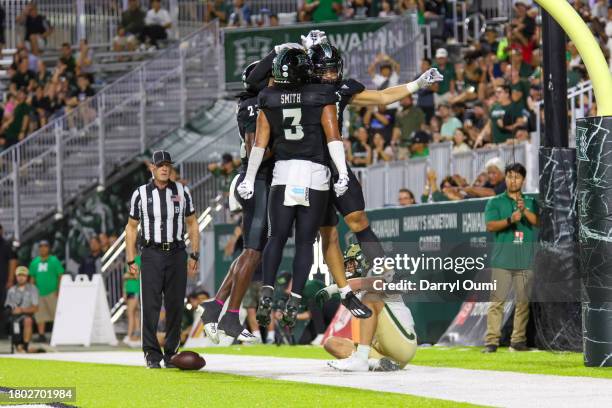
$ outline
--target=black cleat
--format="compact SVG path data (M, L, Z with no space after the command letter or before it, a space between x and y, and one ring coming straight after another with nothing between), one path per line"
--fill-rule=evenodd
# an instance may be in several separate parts
M357 318L362 319L368 318L372 316L372 311L365 305L359 299L353 292L349 292L341 302L343 306L349 310L351 314Z
M379 360L378 364L374 367L372 371L382 372L386 372L397 371L401 369L400 365L394 361L386 357L384 357Z
M498 346L494 345L487 345L480 351L483 353L493 353L497 352L497 350Z
M296 297L292 295L288 301L287 301L282 317L279 324L283 327L293 328L295 325L299 308L301 302L301 298Z
M256 318L259 325L263 327L267 327L271 321L272 299L271 297L261 297L259 303L256 314Z
M255 343L259 341L259 339L243 327L243 325L241 324L237 313L226 313L221 319L217 327L220 336L226 336L244 343Z
M256 314L256 318L260 326L266 327L270 324L271 320L271 314L273 301L272 299L274 288L267 286L261 288L261 296L257 310Z
M223 315L217 326L217 331L223 331L225 335L235 338L239 336L243 330L243 327L240 323L239 318L237 313L230 313L228 312Z
M215 299L201 303L199 306L203 308L203 312L201 318L204 325L211 323L217 323L222 310L223 306L217 303Z

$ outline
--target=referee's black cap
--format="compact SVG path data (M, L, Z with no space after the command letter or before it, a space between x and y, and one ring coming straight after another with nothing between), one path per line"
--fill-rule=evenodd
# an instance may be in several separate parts
M171 157L169 152L159 150L161 151L155 151L153 154L152 158L152 162L157 166L161 165L163 163L168 163L173 164Z

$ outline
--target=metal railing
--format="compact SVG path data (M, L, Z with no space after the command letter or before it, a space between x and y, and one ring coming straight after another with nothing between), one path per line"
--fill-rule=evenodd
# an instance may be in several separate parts
M46 38L46 48L58 48L65 42L76 45L81 38L87 38L92 45L105 44L110 44L117 31L121 16L122 8L118 1L108 0L36 0L38 13L45 16L53 28L53 32ZM13 49L19 42L24 41L24 26L16 22L17 18L28 4L33 2L30 0L7 0L3 3L6 12L5 23L6 46Z
M467 16L467 5L465 1L452 0L448 2L448 7L452 7L452 22L453 36L456 43L466 43L468 35Z
M215 0L180 0L178 3L178 15L180 21L206 21L208 14L207 12L209 5L214 5ZM250 9L253 14L259 14L266 9L270 14L291 13L296 13L298 10L298 0L247 0L245 3Z
M423 55L423 34L418 24L416 14L408 14L403 16L394 18L378 30L372 33L357 46L345 55L345 69L351 77L365 84L367 88L373 88L372 80L368 72L368 68L378 53L385 53L397 61L400 66L400 81L412 80L419 72L419 65Z
M39 220L54 213L62 213L66 204L93 186L104 185L107 177L120 166L144 151L153 143L175 129L184 125L193 114L212 103L219 96L219 45L218 24L214 21L184 40L181 44L166 50L159 55L105 88L96 95L34 133L18 144L0 153L0 222L4 225L6 233L20 240L24 230Z
M584 117L589 116L589 112L592 108L595 100L591 81L579 82L576 86L575 86L567 90L567 97L569 106L568 110L569 130L569 147L575 147L576 124L576 120ZM542 100L536 103L535 112L536 110L536 132L539 136L542 134L543 126L542 122L544 101Z
M127 0L36 0L39 14L44 15L54 29L46 40L46 48L57 49L65 42L75 45L83 38L87 38L89 43L93 46L107 46L111 44L120 24L123 11L127 9L128 4ZM194 0L161 0L161 6L168 11L173 21L173 26L170 30L171 38L180 39L200 29L205 24L206 1ZM2 2L6 12L4 25L6 44L7 48L13 48L20 42L24 40L24 25L17 23L17 18L32 0L6 0ZM282 10L289 9L288 0L279 1L280 7L268 5L274 9ZM277 2L270 0L266 1L252 1L252 3L268 4ZM141 1L141 8L146 12L149 2Z
M502 23L510 20L512 15L512 0L475 0L474 2L478 12L482 13L486 19L486 23Z
M439 181L449 175L458 174L465 177L470 184L484 169L485 163L492 158L499 157L505 163L518 162L526 165L528 177L525 192L533 192L537 188L531 180L535 179L537 184L537 169L533 171L528 142L515 145L501 145L494 148L483 148L461 153L452 153L452 142L429 145L429 156L425 158L417 158L376 164L365 168L352 168L362 185L366 204L366 208L379 208L389 205L396 205L398 192L402 188L406 188L413 192L418 201L425 188L427 169L435 170ZM537 155L537 149L534 150Z

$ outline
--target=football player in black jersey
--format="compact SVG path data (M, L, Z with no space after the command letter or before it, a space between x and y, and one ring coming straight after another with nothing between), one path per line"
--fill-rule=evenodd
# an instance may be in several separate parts
M427 71L415 81L382 90L366 90L364 85L355 80L342 78L343 64L338 51L327 42L324 32L312 31L306 36L302 36L303 45L295 44L285 44L297 48L304 47L308 50L314 65L315 75L319 82L336 87L338 110L338 126L342 127L343 111L348 104L363 106L389 104L442 80L442 75L434 68ZM325 260L341 294L351 291L346 279L336 226L338 221L334 207L342 214L348 226L358 239L365 255L371 262L373 258L384 257L384 252L378 239L371 229L365 210L365 202L360 184L348 165L349 188L347 194L339 197L330 197L329 205L321 229L323 252ZM247 83L257 83L268 76L276 53L276 49L270 52L250 73L247 79Z
M255 175L260 166L266 147L271 146L275 160L272 185L268 202L270 233L263 255L264 284L257 314L260 325L268 325L272 306L273 286L285 244L295 222L295 251L291 295L284 310L281 324L292 327L295 323L302 292L313 263L313 245L329 199L330 182L329 159L333 161L339 173L338 181L333 185L334 193L339 196L346 192L348 180L345 156L337 121L336 98L333 87L320 84L308 84L312 70L312 64L304 50L292 48L282 48L274 59L272 67L273 85L261 91L258 97L259 112L257 121L255 145L251 150L246 176L236 190L245 199L250 199L253 195ZM371 315L371 311L361 310L362 315Z
M236 194L235 195L243 210L242 227L244 246L241 254L231 265L227 275L214 298L201 304L203 308L202 320L206 334L215 343L232 344L234 337L243 342L254 342L259 340L249 332L243 329L238 317L238 312L243 298L255 270L259 266L262 251L267 240L268 227L267 222L267 202L273 165L269 152L265 156L262 164L256 174L254 184L255 198L251 200L245 200ZM237 116L238 128L241 140L241 146L240 153L242 164L236 183L240 183L245 178L250 150L255 138L255 132L258 109L257 96L260 91L267 86L267 78L252 86L246 83L246 78L258 61L247 66L243 73L243 83L245 90L239 96ZM219 320L224 304L229 299L227 310L223 317Z

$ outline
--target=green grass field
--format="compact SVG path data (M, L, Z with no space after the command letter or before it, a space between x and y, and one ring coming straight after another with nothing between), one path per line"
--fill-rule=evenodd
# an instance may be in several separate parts
M81 363L23 360L0 358L0 387L32 387L37 386L76 387L77 402L69 404L85 407L189 407L197 406L216 407L331 407L348 406L389 407L472 407L476 405L398 394L263 379L205 372L183 372L176 369L149 370L139 367Z
M474 405L414 396L338 387L239 376L206 372L182 372L178 370L149 370L139 367L84 363L24 360L0 358L0 387L66 386L77 387L77 401L75 405L87 407L189 407L203 404L207 406L238 407L246 406L261 407L288 406L287 396L291 397L290 407L335 407L345 405L354 406L357 402L362 406L423 407L465 407ZM512 353L502 347L496 354L482 355L479 348L447 348L431 347L419 349L412 364L436 367L453 367L471 369L509 371L525 373L604 378L612 378L612 369L585 368L582 363L582 355L578 353L560 353L538 352ZM222 354L294 358L331 359L321 347L308 346L282 347L263 346L238 346L219 348L195 349L203 355Z
M567 376L579 376L599 378L612 378L612 368L589 368L583 366L582 353L555 353L539 351L515 353L509 352L507 348L500 348L496 354L482 354L479 347L458 347L454 348L436 347L428 348L419 348L414 359L410 364L437 367L450 367L472 369L507 371L536 374L543 374ZM203 354L236 354L296 358L332 359L321 347L309 346L283 347L262 346L249 346L203 349L196 350Z

